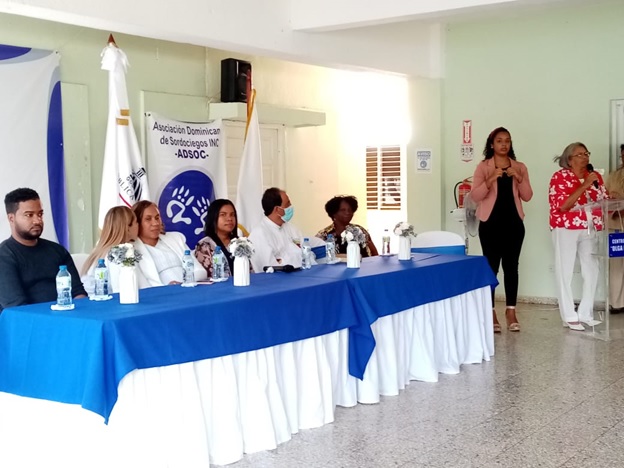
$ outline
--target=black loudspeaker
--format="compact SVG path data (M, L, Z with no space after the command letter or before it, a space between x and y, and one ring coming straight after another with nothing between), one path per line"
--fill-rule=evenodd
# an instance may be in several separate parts
M252 65L248 62L232 58L221 60L221 102L247 102L248 94L251 88Z

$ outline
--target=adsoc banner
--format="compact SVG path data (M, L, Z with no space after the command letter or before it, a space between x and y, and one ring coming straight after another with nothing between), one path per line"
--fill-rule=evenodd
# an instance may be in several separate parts
M0 45L0 140L2 144L0 155L0 195L4 198L5 194L17 188L28 187L38 191L44 211L44 230L41 237L59 242L67 248L69 242L65 190L61 95L59 66L60 56L58 52L5 45ZM7 221L0 223L0 241L10 236L9 226Z
M211 202L218 198L227 198L227 183L225 157L221 150L222 121L218 120L211 123L188 123L164 118L154 113L146 113L147 169L154 202L158 205L166 230L180 232L185 235L188 246L192 249L203 236L204 223L208 208Z

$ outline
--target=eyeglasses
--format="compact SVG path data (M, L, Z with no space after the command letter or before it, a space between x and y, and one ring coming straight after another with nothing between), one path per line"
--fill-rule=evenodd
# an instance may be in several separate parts
M572 156L572 157L576 157L580 158L583 157L588 158L592 155L591 154L588 150L587 152L580 153L573 155Z

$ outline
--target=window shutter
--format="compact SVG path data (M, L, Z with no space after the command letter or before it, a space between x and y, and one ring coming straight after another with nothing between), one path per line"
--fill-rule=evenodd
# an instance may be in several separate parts
M367 205L367 210L401 210L401 149L399 145L394 146L366 147L366 183Z

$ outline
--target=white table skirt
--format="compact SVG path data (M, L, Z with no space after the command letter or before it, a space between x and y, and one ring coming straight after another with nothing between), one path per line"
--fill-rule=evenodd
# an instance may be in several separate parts
M461 364L482 362L494 354L490 288L485 287L465 294L384 317L372 324L377 345L361 382L348 374L348 333L346 329L318 337L246 353L170 366L132 371L119 385L119 397L107 426L100 416L76 406L0 393L0 466L13 468L38 466L89 467L147 467L188 468L236 462L246 453L272 449L302 429L318 427L334 421L334 406L353 406L359 403L378 403L380 395L396 395L412 380L436 382L440 373L459 373Z

